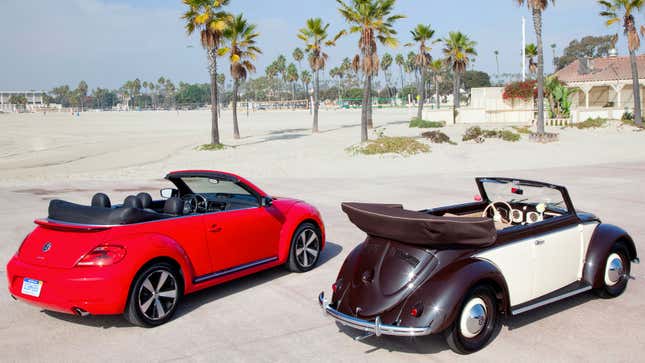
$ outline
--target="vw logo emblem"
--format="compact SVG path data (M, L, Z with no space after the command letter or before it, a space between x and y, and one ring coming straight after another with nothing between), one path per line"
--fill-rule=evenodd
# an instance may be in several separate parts
M43 245L42 250L42 252L48 252L51 248L52 244L51 242L47 242Z

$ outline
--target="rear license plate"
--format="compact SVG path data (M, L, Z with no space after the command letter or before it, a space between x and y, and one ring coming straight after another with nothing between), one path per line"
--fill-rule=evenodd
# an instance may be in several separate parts
M41 292L43 282L38 280L28 278L24 278L23 281L21 292L26 295L37 297L39 297Z

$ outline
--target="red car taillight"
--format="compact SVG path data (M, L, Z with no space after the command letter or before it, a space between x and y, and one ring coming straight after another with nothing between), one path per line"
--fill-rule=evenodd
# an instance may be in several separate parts
M98 246L88 253L77 263L77 266L106 266L118 263L124 258L126 254L126 250L124 247L115 245L102 245Z

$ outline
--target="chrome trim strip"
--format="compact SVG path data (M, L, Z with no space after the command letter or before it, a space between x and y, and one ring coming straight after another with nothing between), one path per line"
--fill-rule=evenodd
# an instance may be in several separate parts
M569 297L591 290L593 286L585 286L585 287L551 298L547 299L525 307L515 310L512 309L512 315L517 315L536 308L558 301L562 300Z
M259 260L249 263L237 266L227 269L219 271L214 272L206 275L199 276L193 279L193 283L200 283L237 272L259 266L260 265L276 261L279 258L274 256L274 257L267 258Z
M318 297L318 301L323 311L323 314L330 316L343 325L379 336L383 335L402 336L422 336L432 334L431 323L429 327L406 327L382 324L379 316L377 317L374 322L360 319L344 314L332 308L327 300L324 296L324 292L321 292Z

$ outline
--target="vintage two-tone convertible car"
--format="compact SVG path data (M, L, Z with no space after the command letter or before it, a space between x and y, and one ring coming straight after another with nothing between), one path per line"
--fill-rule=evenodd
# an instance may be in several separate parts
M318 300L325 312L341 324L367 332L361 338L376 335L416 336L443 333L451 350L464 354L480 350L491 340L504 315L515 315L590 290L605 298L617 297L625 290L630 276L630 262L637 262L637 252L632 238L621 228L603 223L595 215L576 211L565 188L552 184L503 178L477 178L480 195L477 202L420 211L408 211L397 205L345 203L341 206L353 223L369 235L347 257L332 287L333 294L329 301L322 292Z
M172 318L183 295L284 263L293 271L304 272L314 267L324 246L324 226L318 210L309 204L295 199L271 197L246 179L229 173L210 171L181 171L168 174L166 178L175 187L161 190L163 199L155 200L147 193L127 197L122 205L112 206L106 194L95 194L90 207L58 200L50 201L48 218L36 220L37 227L29 234L7 266L8 285L12 296L50 310L81 315L122 313L133 324L148 326L160 325Z

